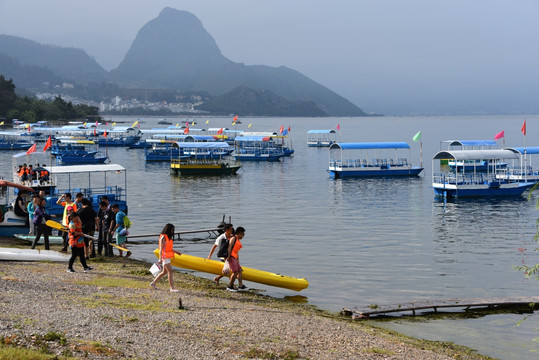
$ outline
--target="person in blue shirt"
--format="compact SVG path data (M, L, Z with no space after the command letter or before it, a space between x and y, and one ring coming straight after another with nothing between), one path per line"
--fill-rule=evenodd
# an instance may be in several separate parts
M126 229L124 229L124 217L127 215L122 211L120 210L118 204L113 204L111 207L112 212L115 214L115 223L116 223L115 227L110 230L110 235L116 233L116 239L117 245L127 248L125 245L126 239ZM123 255L123 251L119 249L119 256L122 257ZM126 255L127 258L132 254L129 250Z

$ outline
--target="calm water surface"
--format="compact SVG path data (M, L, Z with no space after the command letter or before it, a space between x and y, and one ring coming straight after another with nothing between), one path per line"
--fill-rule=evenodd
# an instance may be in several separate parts
M289 127L295 155L276 163L244 163L238 177L176 177L169 174L168 164L145 164L143 150L107 149L112 161L128 168L128 192L129 214L134 224L131 233L158 233L167 222L175 223L177 229L189 230L212 227L220 222L223 215L231 216L234 226L243 226L247 229L241 258L242 265L309 279L309 288L299 293L250 283L246 284L276 297L300 295L305 301L332 311L368 305L451 298L533 296L539 295L539 282L526 279L512 267L526 261L529 265L538 261L531 251L522 253L519 249L533 249L534 224L539 212L525 198L508 200L470 200L447 203L436 201L431 186L431 158L440 148L440 141L451 139L492 139L497 132L505 130L507 146L521 146L525 143L520 131L524 116L497 116L493 117L434 117L246 119L236 128L245 129L252 122L252 131L277 131L281 125ZM424 173L417 179L330 179L327 172L329 150L306 147L306 132L311 129L335 129L338 123L341 127L341 141L407 141L412 147L411 162L419 164L420 147L411 140L416 131L422 131ZM470 319L406 321L402 319L381 324L410 335L437 340L451 341L477 349L481 353L506 359L530 358L531 350L539 350L534 339L539 323L537 315L517 326L523 315L503 314ZM188 235L179 245L177 250L206 258L213 241L201 233L200 238ZM156 238L133 246L134 257L153 262ZM539 116L526 116L528 129L527 146L539 146ZM212 118L207 126L202 119L196 127L232 127L229 119ZM2 175L8 176L12 153L0 153ZM144 119L141 127L157 127L157 119ZM116 118L129 123L137 119ZM208 279L213 275L196 273Z

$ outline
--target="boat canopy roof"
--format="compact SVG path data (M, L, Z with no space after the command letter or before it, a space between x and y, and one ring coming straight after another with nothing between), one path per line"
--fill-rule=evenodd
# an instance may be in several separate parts
M458 146L456 145L465 146L495 146L497 145L496 141L492 140L447 140L442 142L448 143L449 146Z
M165 134L157 134L153 136L155 137L153 138L161 138L165 137L167 138L182 139L185 141L193 140L200 141L215 141L215 137L210 135L192 135L172 134L169 135Z
M235 138L236 143L237 142L265 142L270 141L272 137L270 136L239 136Z
M101 164L97 165L82 165L60 166L49 166L43 167L48 171L53 174L62 174L85 173L94 173L112 171L125 171L124 167L118 164Z
M359 142L355 143L335 143L330 146L330 151L331 149L352 150L360 150L381 149L408 149L411 147L407 143L403 142L366 142L362 143Z
M336 133L334 129L333 131L332 129L330 130L310 130L306 133L311 134L332 134Z
M539 147L507 147L503 149L505 150L509 150L519 154L539 154Z
M90 140L86 140L68 139L60 139L59 142L63 144L95 144L95 142Z
M153 128L151 129L143 129L142 128L141 133L146 134L183 134L184 132L184 128L165 129L159 128Z
M23 136L23 133L19 132L7 131L0 131L0 136L11 136L18 137Z
M444 159L467 160L477 160L500 159L518 159L518 154L510 150L505 150L493 149L491 150L455 150L441 151L434 155L433 160L438 159Z
M224 127L222 128L208 128L208 131L218 131L222 129L223 131L227 131L231 129Z
M175 142L172 147L185 148L193 148L214 149L230 149L231 147L228 143L224 142Z
M279 135L275 132L243 132L243 136L277 136Z

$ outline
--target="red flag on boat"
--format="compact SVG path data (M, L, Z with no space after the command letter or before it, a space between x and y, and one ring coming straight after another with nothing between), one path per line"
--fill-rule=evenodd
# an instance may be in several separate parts
M291 129L289 125L288 130L289 133Z
M52 142L50 134L43 149L43 152L47 151L46 150L52 146Z
M505 137L504 135L504 131L500 131L502 132L497 133L494 138L496 140L501 139L499 138L503 138Z
M522 135L526 135L526 120L525 120L521 129L521 132L524 134Z
M96 132L96 128L94 128L93 131L93 135L96 136L97 136Z
M238 116L236 115L233 119L233 123L237 121Z
M223 132L223 128L220 128L217 132L217 134L222 134Z
M279 131L281 134L282 134L284 130L284 128L282 124Z
M188 134L189 132L189 127L187 126L184 130L184 134Z
M37 144L35 143L27 150L26 154L28 155L37 151Z
M337 125L337 130L341 131L340 130L340 124Z
M106 138L107 138L107 132L105 129L103 136Z
M98 121L96 121L95 124L95 126L98 126Z

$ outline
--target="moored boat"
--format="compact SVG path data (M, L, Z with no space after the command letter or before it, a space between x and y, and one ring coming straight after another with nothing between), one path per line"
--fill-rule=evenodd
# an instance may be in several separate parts
M174 148L178 148L184 155L171 160L171 171L174 174L189 175L234 175L242 166L230 160L230 154L233 148L225 142L178 142L173 145Z
M308 147L328 147L332 145L332 144L336 142L336 134L335 130L309 130L307 133L307 143Z
M455 168L448 172L441 172L437 173L433 170L432 185L436 196L445 198L470 197L501 197L520 196L534 185L534 182L524 182L515 180L505 175L506 173L503 167L498 166L501 160L512 159L518 159L518 155L512 151L504 149L502 150L494 149L492 150L455 150L441 151L434 155L433 160L433 169L437 160L446 159L457 161L473 161L481 159L488 162L486 172L482 171L466 170L466 167L461 171Z
M423 171L423 167L414 166L408 162L408 157L399 157L399 151L408 151L410 154L410 146L404 142L362 142L360 143L335 143L330 146L329 156L330 156L328 172L332 178L357 177L404 177L417 176Z
M236 160L247 161L278 161L285 156L283 148L277 144L272 136L239 136L235 138L235 156Z

